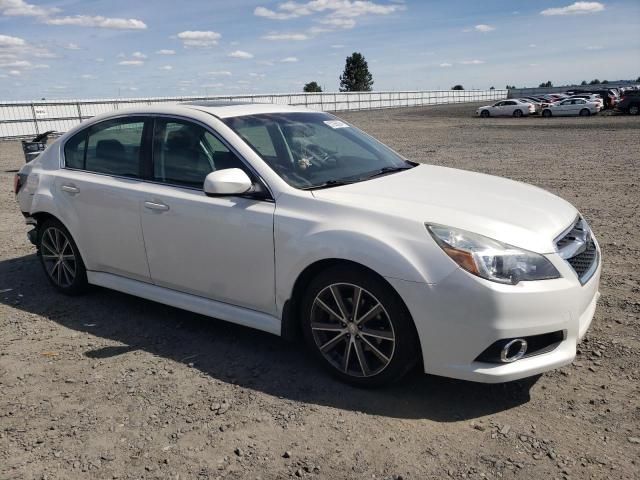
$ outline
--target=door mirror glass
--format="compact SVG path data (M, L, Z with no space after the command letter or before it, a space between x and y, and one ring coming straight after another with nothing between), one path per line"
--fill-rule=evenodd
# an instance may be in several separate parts
M204 193L211 196L236 195L240 195L249 192L252 188L252 182L248 175L242 170L238 168L230 168L215 171L208 174L205 179L204 184Z

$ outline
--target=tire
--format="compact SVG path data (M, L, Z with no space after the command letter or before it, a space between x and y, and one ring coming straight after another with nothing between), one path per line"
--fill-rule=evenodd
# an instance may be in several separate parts
M629 106L628 111L630 115L636 115L640 114L640 105L638 104L634 104Z
M585 108L581 110L580 109L579 115L582 116L590 116L591 114L590 110L589 110Z
M51 284L59 291L68 295L78 295L84 293L88 287L86 269L76 244L71 235L60 221L53 219L47 219L39 226L37 241L38 255L46 276Z
M487 110L482 110L480 114L480 115L482 118L486 118L490 117L490 112Z
M399 381L420 359L417 332L408 310L398 295L380 278L368 271L348 266L336 266L323 271L311 281L302 299L302 328L306 343L314 355L329 372L341 380L358 387L376 387ZM354 303L358 307L354 313Z
M522 110L518 109L513 112L513 116L518 118L523 116L523 114Z
M552 112L550 110L546 109L547 110L543 110L542 115L544 117L548 118L552 116Z

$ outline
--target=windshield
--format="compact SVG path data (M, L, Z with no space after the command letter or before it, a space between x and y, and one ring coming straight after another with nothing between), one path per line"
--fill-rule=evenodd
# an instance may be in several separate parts
M261 114L223 119L281 178L294 187L304 189L322 188L361 181L380 175L416 166L405 160L387 147L359 130L329 114L310 112Z

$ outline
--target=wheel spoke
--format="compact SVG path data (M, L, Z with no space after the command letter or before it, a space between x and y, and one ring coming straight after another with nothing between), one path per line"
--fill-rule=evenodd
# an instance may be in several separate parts
M324 344L320 347L320 350L325 353L333 349L346 335L346 331L340 333Z
M70 244L67 238L66 237L62 237L64 238L64 242L62 247L60 251L61 254L64 254L65 251Z
M329 288L341 314L343 319L348 319L347 309L346 308L337 286L333 285Z
M49 260L53 260L53 259L57 260L59 257L57 255L41 254L42 258Z
M66 261L62 260L62 263L61 261L64 270L68 272L72 277L75 276L75 267L72 269L70 265Z
M389 363L390 359L385 355L375 346L365 338L361 337L362 341L367 344L367 345L371 350L379 359L385 363L385 365Z
M363 328L360 332L361 335L380 339L390 341L394 341L395 338L393 333L388 331L382 331Z
M347 373L349 366L350 355L354 341L350 338L345 347L345 351L343 360L342 365L342 370L346 373Z
M328 313L336 318L340 320L346 321L346 318L338 314L330 307L323 301L319 298L316 298L315 303Z
M352 318L354 321L358 318L358 314L359 304L361 299L362 289L358 287L354 287L353 299L352 304Z
M366 313L361 317L359 319L355 320L356 324L361 325L362 325L368 321L376 315L382 310L380 303L375 303L377 304L373 307Z
M370 375L370 371L361 343L355 340L354 345L357 359L360 366L362 372L364 376Z
M312 330L324 331L328 331L339 332L344 331L344 327L341 325L336 324L332 323L327 323L313 322L311 325Z
M41 244L41 246L45 248L47 250L52 254L57 257L55 249L52 245L44 240L44 238L43 237Z
M52 229L50 229L46 231L47 237L48 235L49 242L52 247L51 251L55 253L58 253L58 248L53 232L52 234Z
M62 268L60 260L57 265L57 281L60 286L62 279Z

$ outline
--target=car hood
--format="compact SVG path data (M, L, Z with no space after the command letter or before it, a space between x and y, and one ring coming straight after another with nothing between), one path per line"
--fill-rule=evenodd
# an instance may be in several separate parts
M568 202L538 187L494 176L438 166L420 165L409 170L353 184L312 191L316 198L365 210L381 216L389 215L423 223L441 224L477 233L536 253L550 253L555 251L554 239L572 224L578 214L577 210Z

